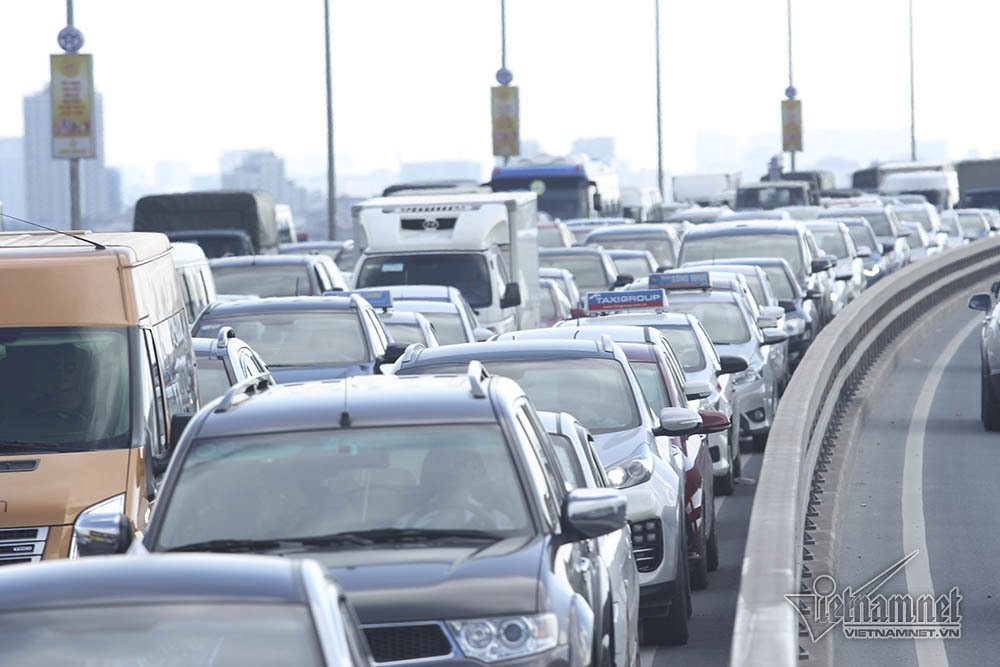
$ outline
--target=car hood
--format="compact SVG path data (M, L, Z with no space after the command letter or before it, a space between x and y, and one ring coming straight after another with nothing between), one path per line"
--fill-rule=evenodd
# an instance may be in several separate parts
M388 623L535 613L539 611L539 573L548 537L533 535L508 538L492 544L475 543L459 546L416 546L392 544L376 549L364 549L305 554L326 568L350 598L363 624Z
M280 384L345 378L360 375L372 375L374 364L370 362L360 364L337 365L295 366L269 366L269 371L276 382Z
M652 433L644 425L636 428L599 434L593 434L595 442L595 450L602 464L606 468L618 463L629 457L643 444L649 444L652 448Z

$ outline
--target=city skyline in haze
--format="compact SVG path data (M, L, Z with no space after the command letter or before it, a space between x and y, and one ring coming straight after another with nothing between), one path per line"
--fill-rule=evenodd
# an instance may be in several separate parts
M218 173L221 154L232 149L267 148L287 158L291 176L325 170L322 1L296 0L280 4L264 0L150 1L75 0L75 23L85 36L84 52L94 54L95 84L104 97L106 164L153 173L157 162L184 162L194 174ZM489 90L500 62L500 2L444 0L415 3L399 0L331 1L337 170L344 173L399 169L402 163L442 160L490 162ZM563 153L578 137L613 136L618 157L638 170L656 167L653 29L653 1L507 0L508 65L521 92L521 138L536 140L546 152ZM699 135L732 136L744 144L756 136L780 132L779 103L787 82L785 0L682 2L661 1L664 164L668 171L682 173L697 169ZM793 1L794 76L803 105L805 149L800 165L823 158L809 138L825 131L904 137L896 155L856 155L855 160L888 159L908 154L909 101L906 0L844 0L834 6ZM971 0L943 3L915 0L917 141L946 141L950 158L993 154L1000 142L992 112L997 94L981 80L990 63L991 28L1000 18L1000 8ZM66 20L63 0L9 0L0 5L0 59L19 66L5 68L0 137L23 135L23 98L42 90L48 81L48 54L60 52L54 38Z

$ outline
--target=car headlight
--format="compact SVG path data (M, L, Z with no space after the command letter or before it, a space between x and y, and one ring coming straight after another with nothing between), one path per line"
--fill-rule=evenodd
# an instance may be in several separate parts
M744 385L753 382L760 381L762 378L761 374L754 368L749 368L744 371L733 375L733 381L736 386Z
M551 612L542 614L482 619L472 619L456 621L449 621L448 625L453 632L461 649L467 658L477 659L486 662L495 662L540 653L558 645L558 621L556 615Z
M106 515L115 516L124 513L125 494L123 493L104 500L83 510L77 517L71 537L69 552L69 558L74 559L79 557L76 535L76 526L82 518L98 515Z
M785 331L790 337L802 335L805 331L805 322L802 318L796 317L786 317L785 322Z
M628 488L642 483L650 479L653 471L653 454L649 448L644 448L643 452L614 465L606 470L607 477L614 487L620 489Z

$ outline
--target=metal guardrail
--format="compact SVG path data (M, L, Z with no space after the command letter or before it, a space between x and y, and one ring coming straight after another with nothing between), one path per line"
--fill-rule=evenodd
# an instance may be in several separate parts
M913 264L875 284L822 330L803 357L785 391L771 429L757 485L746 544L730 656L730 667L792 667L798 664L800 639L797 614L784 595L801 591L803 542L807 516L813 511L813 482L817 462L824 442L872 365L897 337L926 312L949 297L1000 273L1000 237L980 241Z

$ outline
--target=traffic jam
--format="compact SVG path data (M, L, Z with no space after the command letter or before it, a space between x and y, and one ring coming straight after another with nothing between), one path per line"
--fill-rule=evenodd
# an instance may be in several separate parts
M684 201L631 207L600 166L568 157L542 164L515 158L483 185L399 184L353 207L353 240L299 241L276 224L273 201L257 192L228 191L149 195L137 203L131 232L0 232L0 393L0 584L0 663L15 665L309 665L482 664L640 667L640 646L684 645L721 555L715 506L742 483L741 453L764 450L785 387L815 337L869 287L903 268L998 232L1000 216L980 208L950 208L922 193L824 189L800 173L743 185L727 203Z

